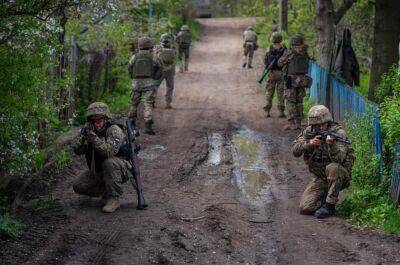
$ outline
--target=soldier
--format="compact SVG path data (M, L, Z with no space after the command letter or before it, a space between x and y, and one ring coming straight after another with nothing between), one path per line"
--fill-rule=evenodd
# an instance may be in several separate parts
M254 53L254 51L258 49L257 39L258 41L257 35L252 26L248 26L246 30L244 31L243 36L244 42L243 46L244 50L244 62L242 66L244 68L252 68L252 61Z
M105 204L102 210L107 213L113 212L120 207L119 198L122 192L121 184L128 180L131 168L130 164L123 154L121 149L126 143L126 137L124 131L117 125L112 122L112 116L107 105L101 102L96 102L89 105L86 111L86 117L88 122L87 126L83 128L78 136L74 141L73 147L74 151L77 155L85 155L89 170L83 172L73 184L73 189L76 193L93 197L101 197Z
M303 99L306 93L305 88L310 87L312 82L311 78L307 76L309 65L308 46L304 44L303 36L300 34L295 34L291 40L291 47L285 51L278 61L278 67L282 67L285 66L284 71L284 78L285 86L284 95L286 100L288 113L288 125L285 126L285 130L291 129L296 130L301 128L301 123L303 116Z
M332 216L335 212L335 206L338 201L338 197L340 190L348 187L350 182L352 165L354 160L352 150L347 146L350 142L346 137L345 132L339 124L334 123L330 112L324 105L316 105L311 108L308 114L308 126L296 139L292 148L293 156L298 157L303 155L304 160L313 176L313 178L306 188L301 198L300 209L300 214L313 214L318 218L324 218Z
M171 35L167 34L163 34L160 39L161 43L154 48L155 54L159 60L161 64L162 70L162 77L159 81L158 86L160 86L163 80L166 79L166 96L165 94L166 102L166 108L171 110L172 106L171 105L174 87L175 65L176 52L174 47L172 45L173 40ZM157 90L156 88L154 95L154 101L155 101Z
M191 34L188 26L186 25L181 26L181 30L178 34L176 38L176 42L178 45L178 52L179 52L178 56L180 61L180 72L186 71L187 72L188 71L190 46L191 44Z
M267 117L270 117L270 111L272 106L272 102L276 88L278 103L279 117L283 118L286 117L284 113L285 108L284 101L284 84L283 79L282 68L277 65L278 60L282 55L287 48L281 44L282 40L282 35L275 31L272 35L270 40L272 43L267 52L264 61L265 65L269 70L266 88L266 105L263 107L267 114Z
M162 74L161 69L161 65L158 59L154 56L152 51L153 47L152 41L147 37L142 37L138 39L138 46L139 50L138 53L133 55L129 62L129 73L133 79L132 90L132 107L130 113L130 117L136 124L137 120L137 115L139 104L143 101L144 109L144 114L145 126L144 133L154 135L155 133L152 127L153 123L153 115L154 93L157 85L157 81L161 78Z

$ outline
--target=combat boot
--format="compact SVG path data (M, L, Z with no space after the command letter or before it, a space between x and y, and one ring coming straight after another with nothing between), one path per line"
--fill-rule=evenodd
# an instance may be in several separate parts
M314 213L314 216L320 219L325 218L327 218L333 216L335 213L335 206L334 204L326 203Z
M264 106L263 109L266 113L266 117L271 117L270 112L270 108L268 106Z
M151 135L155 135L155 133L152 127L153 123L153 120L150 120L145 122L145 126L144 133L147 134Z
M242 68L246 68L247 64L247 58L245 55L243 58L244 62L242 66Z
M120 207L120 203L117 197L112 197L108 199L105 205L102 209L103 212L107 213L111 213L118 209Z
M277 117L282 118L286 118L286 116L283 110L281 110L279 116Z
M247 68L249 68L249 69L253 68L252 65L252 58L250 57L248 57Z

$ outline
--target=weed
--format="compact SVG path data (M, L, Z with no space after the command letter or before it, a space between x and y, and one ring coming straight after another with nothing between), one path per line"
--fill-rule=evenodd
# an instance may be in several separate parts
M64 147L58 152L57 157L55 163L57 169L59 170L68 165L71 160L70 157L69 153L66 147Z
M8 214L1 214L0 217L0 234L3 235L13 238L14 238L18 237L21 231L22 227L22 225L17 221L8 216Z

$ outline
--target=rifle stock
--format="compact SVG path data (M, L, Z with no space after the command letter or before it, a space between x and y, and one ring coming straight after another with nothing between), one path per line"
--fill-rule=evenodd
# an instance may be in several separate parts
M142 210L146 208L148 206L145 201L143 191L142 181L140 171L138 155L137 155L140 149L140 147L139 146L135 144L135 137L137 136L137 132L132 128L132 124L130 120L127 120L126 123L128 142L130 153L130 160L132 167L132 172L133 178L134 179L130 178L131 182L137 193L138 199L137 209Z

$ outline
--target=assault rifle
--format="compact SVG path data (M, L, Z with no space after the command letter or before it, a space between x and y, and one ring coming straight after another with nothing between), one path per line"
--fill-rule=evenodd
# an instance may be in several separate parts
M132 175L134 176L129 178L133 186L137 193L138 199L137 209L142 210L148 207L145 201L143 193L142 179L141 178L139 164L138 154L140 150L140 146L135 143L136 137L139 136L139 132L135 130L130 120L127 120L126 123L127 136L129 151L129 160L131 164L132 168Z
M329 136L333 138L338 141L343 142L347 144L351 144L352 143L351 140L346 137L343 137L343 136L331 131L327 130L322 130L324 131L310 131L306 133L306 137L310 139L315 137L317 136L322 137L320 138L324 140Z

